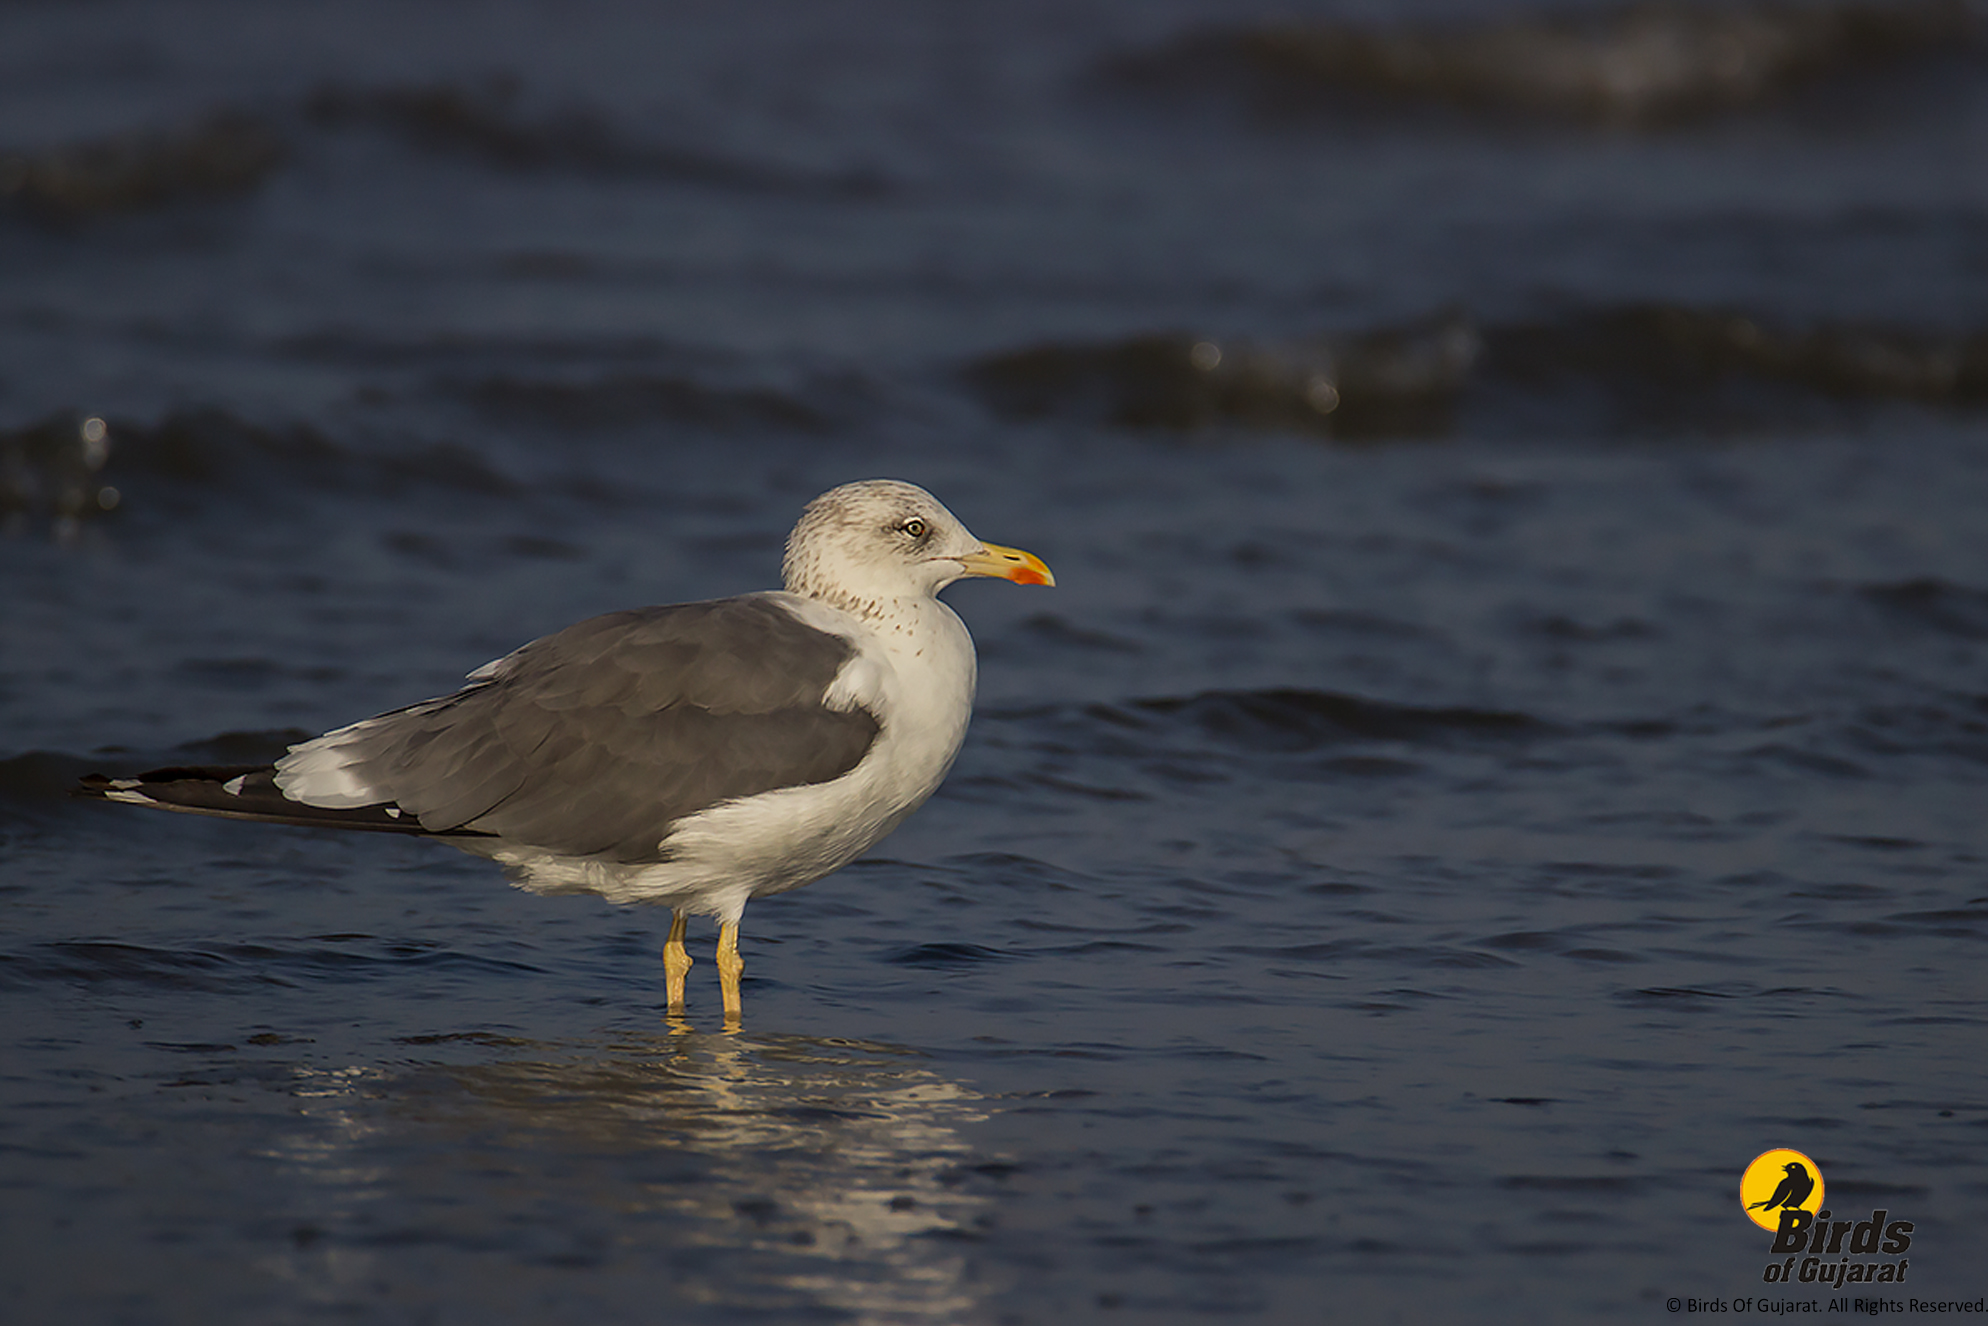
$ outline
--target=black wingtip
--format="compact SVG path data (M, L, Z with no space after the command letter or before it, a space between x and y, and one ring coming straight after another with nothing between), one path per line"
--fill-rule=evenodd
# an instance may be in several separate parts
M69 791L69 795L80 798L105 800L118 799L113 793L130 792L145 798L147 788L179 783L224 784L235 778L270 771L269 765L241 765L237 766L175 766L151 770L134 776L113 777L99 773L84 774Z
M126 777L92 774L82 777L70 793L75 796L193 814L306 827L355 829L437 837L483 838L491 835L464 829L429 830L416 816L391 803L349 808L318 807L290 799L276 785L271 764L226 766L173 766Z

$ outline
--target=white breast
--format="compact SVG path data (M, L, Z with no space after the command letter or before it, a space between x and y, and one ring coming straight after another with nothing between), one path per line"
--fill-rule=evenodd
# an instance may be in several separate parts
M974 698L977 668L971 638L957 614L935 599L898 600L887 613L862 618L806 597L778 593L772 596L808 626L847 638L858 649L823 698L834 708L863 707L879 718L879 736L858 766L831 782L764 793L711 808L678 822L665 844L670 859L658 864L622 866L547 858L529 849L494 848L489 853L512 868L518 883L538 891L595 891L616 902L663 903L681 910L735 922L749 899L797 888L846 865L891 831L939 787L962 745Z

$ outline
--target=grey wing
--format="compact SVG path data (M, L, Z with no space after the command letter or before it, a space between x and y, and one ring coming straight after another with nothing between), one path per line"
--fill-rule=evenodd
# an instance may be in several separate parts
M672 822L723 801L787 787L831 781L857 766L879 733L877 717L863 708L830 709L823 698L855 648L848 640L809 627L763 596L610 613L534 642L488 668L461 692L363 722L300 747L278 767L289 795L310 801L310 765L329 766L365 799L397 805L433 833L471 830L556 852L631 862L659 860Z

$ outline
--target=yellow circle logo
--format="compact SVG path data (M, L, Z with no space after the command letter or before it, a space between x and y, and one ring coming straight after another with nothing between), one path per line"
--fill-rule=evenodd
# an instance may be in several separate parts
M1823 1206L1825 1190L1820 1168L1805 1154L1785 1147L1765 1151L1748 1165L1742 1177L1740 1199L1746 1214L1756 1225L1771 1232L1779 1229L1782 1210L1803 1209L1812 1215Z

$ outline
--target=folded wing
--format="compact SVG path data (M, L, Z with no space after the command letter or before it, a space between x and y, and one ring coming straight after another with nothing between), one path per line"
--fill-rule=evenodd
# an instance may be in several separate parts
M878 719L846 685L827 697L856 651L851 641L800 622L773 594L611 613L534 642L474 673L464 690L352 725L298 746L271 769L175 770L102 783L131 793L116 797L202 813L448 835L492 835L557 853L634 863L664 859L664 841L676 821L726 800L836 779L856 767L879 735Z

